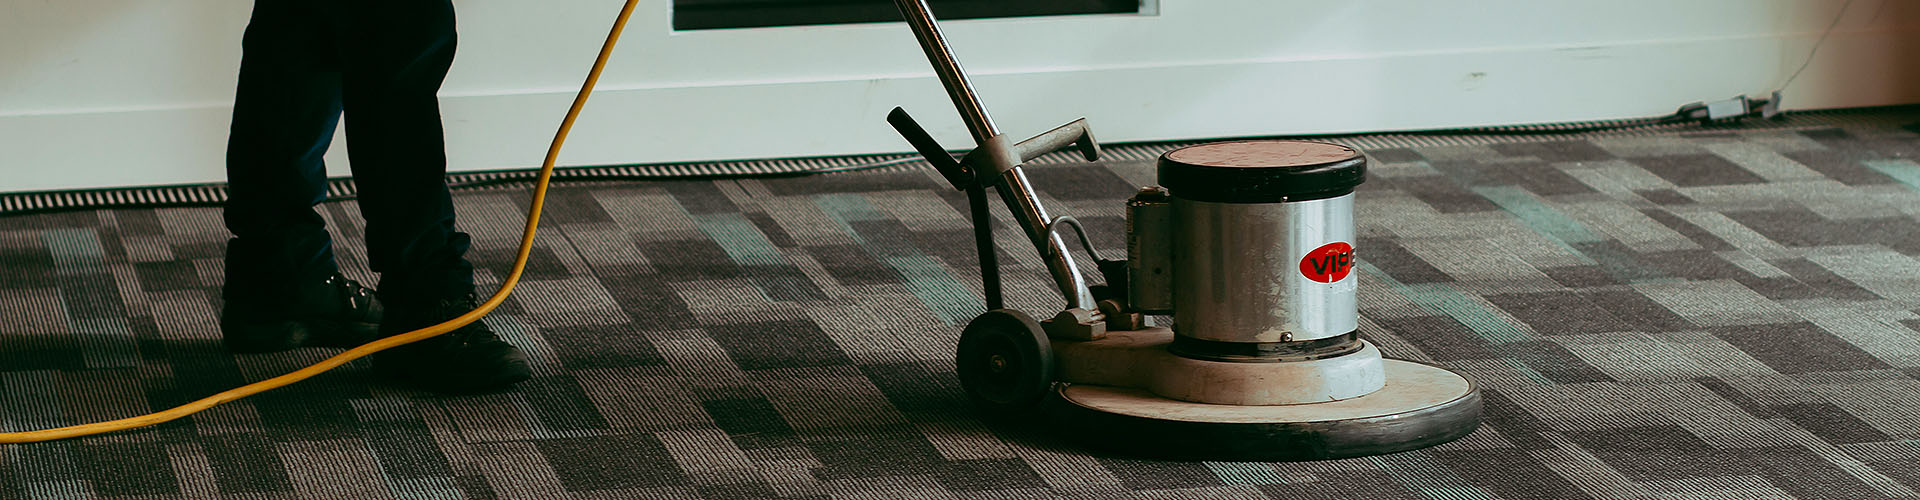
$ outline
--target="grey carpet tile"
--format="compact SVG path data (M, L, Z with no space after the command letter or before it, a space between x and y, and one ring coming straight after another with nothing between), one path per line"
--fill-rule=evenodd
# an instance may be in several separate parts
M1920 148L1910 110L1869 122L1746 131L1552 137L1494 143L1437 141L1369 150L1375 165L1358 198L1362 333L1395 357L1431 362L1466 375L1486 391L1485 425L1463 441L1381 457L1305 463L1157 462L1092 455L1040 428L982 422L965 403L950 363L960 324L983 309L964 201L931 171L912 168L788 178L557 185L522 288L487 322L530 353L539 377L505 393L443 398L382 385L358 362L311 381L143 431L52 443L0 446L0 498L126 497L327 498L1508 498L1915 498L1920 487ZM334 352L320 349L237 357L218 347L221 230L217 208L59 212L0 220L0 430L16 431L110 419L156 410L301 367ZM1123 252L1120 202L1153 173L1151 161L1134 158L1103 164L1049 164L1033 172L1040 195L1059 212L1082 218L1100 249ZM510 266L525 203L522 192L491 189L455 196L483 288L495 286ZM999 248L1010 303L1038 313L1058 300L1031 248L1009 236ZM358 214L350 202L327 205L343 268L367 282ZM1001 212L1002 236L1016 226Z

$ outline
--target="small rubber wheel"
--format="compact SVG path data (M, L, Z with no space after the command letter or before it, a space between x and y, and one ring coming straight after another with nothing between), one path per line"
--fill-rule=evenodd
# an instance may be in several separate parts
M959 340L956 358L956 372L963 388L976 405L991 414L1013 414L1032 408L1051 393L1054 369L1050 342L1039 323L1026 314L1010 309L995 309L982 314L967 324Z

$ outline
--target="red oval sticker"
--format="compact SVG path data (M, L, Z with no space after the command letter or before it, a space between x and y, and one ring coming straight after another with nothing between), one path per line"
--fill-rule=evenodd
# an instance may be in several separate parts
M1354 264L1354 249L1350 244L1343 242L1334 242L1320 247L1306 254L1299 264L1300 272L1307 278L1316 282L1331 283L1344 279L1350 272Z

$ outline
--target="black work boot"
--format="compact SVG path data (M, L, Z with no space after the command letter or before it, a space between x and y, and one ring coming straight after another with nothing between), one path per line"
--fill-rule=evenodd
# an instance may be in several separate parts
M337 273L320 282L295 286L283 296L240 293L229 293L220 318L223 342L230 351L238 353L260 353L282 351L304 346L327 347L354 347L375 339L383 311L371 290Z
M443 393L473 393L501 389L531 378L531 370L523 353L517 348L503 341L482 321L476 321L456 330L372 355L375 374L396 384ZM382 339L442 323L477 308L476 296L469 294L461 298L440 300L436 302L389 301L390 310L380 329Z

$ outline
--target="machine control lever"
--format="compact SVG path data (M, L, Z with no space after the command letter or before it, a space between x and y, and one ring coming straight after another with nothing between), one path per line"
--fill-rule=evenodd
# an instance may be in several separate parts
M964 190L974 184L974 177L971 168L954 159L948 151L943 147L901 107L895 107L888 115L887 120L922 156L940 172L945 179L957 189Z

